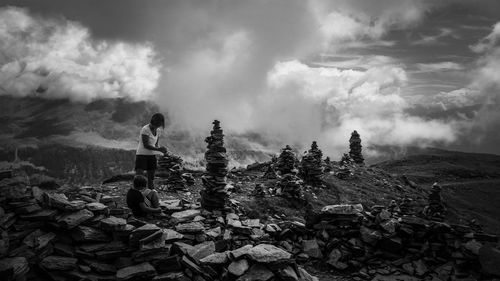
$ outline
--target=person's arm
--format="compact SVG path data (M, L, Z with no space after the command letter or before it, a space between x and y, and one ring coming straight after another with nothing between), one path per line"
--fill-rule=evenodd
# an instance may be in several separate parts
M161 148L154 146L152 146L149 142L149 137L150 136L142 134L144 135L141 135L143 144L146 149L157 151L161 151L163 152Z
M144 202L140 202L142 203L139 203L139 205L142 211L148 213L159 213L161 212L161 208L157 207L159 208L151 208L147 206Z

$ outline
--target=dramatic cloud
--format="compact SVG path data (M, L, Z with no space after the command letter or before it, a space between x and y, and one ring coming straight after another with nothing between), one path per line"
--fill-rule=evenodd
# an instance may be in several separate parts
M88 29L75 22L59 19L50 19L38 17L29 14L27 10L13 7L0 8L0 95L27 96L38 96L50 98L68 98L72 100L88 102L100 98L109 98L126 97L135 100L142 100L151 97L160 77L159 66L155 60L155 54L153 48L147 44L134 44L97 40L93 40Z

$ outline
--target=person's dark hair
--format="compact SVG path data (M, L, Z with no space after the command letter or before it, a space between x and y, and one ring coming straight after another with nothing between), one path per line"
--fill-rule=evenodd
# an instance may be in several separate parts
M138 188L141 189L146 187L147 185L147 181L146 177L140 175L136 175L133 180L133 184L134 188Z
M165 126L165 119L163 114L159 113L155 113L151 118L151 119L150 123L155 126L164 128Z

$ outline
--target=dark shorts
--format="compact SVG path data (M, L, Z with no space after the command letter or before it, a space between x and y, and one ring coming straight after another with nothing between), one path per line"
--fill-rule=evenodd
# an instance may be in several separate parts
M157 159L155 155L136 155L135 164L135 170L156 170L157 166Z

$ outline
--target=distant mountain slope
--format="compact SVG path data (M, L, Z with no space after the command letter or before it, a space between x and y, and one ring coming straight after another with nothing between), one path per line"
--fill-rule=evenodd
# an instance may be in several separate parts
M372 165L391 173L404 174L408 176L413 180L419 182L442 181L471 180L495 178L500 178L500 156L491 154L469 153L436 149L422 149L418 155L408 151L407 155L400 158L381 162L374 165Z

